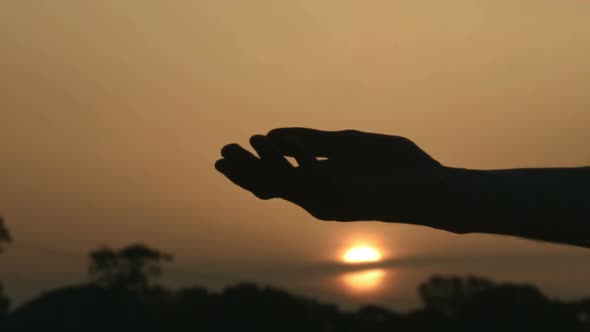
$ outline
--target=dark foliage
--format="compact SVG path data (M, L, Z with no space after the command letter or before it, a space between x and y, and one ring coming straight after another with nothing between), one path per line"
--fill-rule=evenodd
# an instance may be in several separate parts
M211 293L204 288L196 287L172 291L159 287L152 286L139 291L122 288L108 288L92 284L69 287L49 292L13 312L0 326L1 331L35 331L45 329L56 331L277 331L526 331L588 331L590 327L588 320L590 309L590 300L568 303L549 300L533 287L524 285L496 284L478 278L435 277L420 288L429 290L424 296L430 300L431 291L443 306L433 306L427 303L425 308L406 314L394 313L387 309L375 306L366 306L355 312L343 312L336 306L301 297L270 287L261 287L251 284L241 284L229 287L219 293ZM449 283L459 287L447 294L452 300L442 301L440 286L447 292ZM484 288L473 288L474 282L486 284Z
M91 263L89 269L90 275L94 282L102 286L112 288L125 288L129 290L141 290L146 289L149 285L151 280L160 276L162 272L161 262L170 261L174 258L169 254L153 249L141 244L134 244L120 250L114 250L107 248L102 248L92 252L89 255Z
M4 223L4 221L2 217L0 217L0 252L2 252L3 246L4 244L9 243L13 240L10 233L6 227Z
M2 284L0 284L0 319L4 318L8 315L10 307L11 302L9 298L8 297L4 295L4 288Z

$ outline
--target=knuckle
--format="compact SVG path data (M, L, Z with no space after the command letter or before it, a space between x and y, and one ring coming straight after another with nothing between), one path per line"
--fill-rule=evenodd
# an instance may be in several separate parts
M339 131L340 134L345 135L354 136L362 134L363 133L357 130L351 129L347 129L345 130Z
M285 129L280 128L277 128L273 129L269 131L268 130L267 136L275 136L280 135L280 133Z
M333 220L330 215L327 211L316 209L308 209L307 211L314 217L317 219L325 221Z

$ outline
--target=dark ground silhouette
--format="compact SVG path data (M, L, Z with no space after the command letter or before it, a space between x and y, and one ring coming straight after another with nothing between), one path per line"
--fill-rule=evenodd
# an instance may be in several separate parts
M341 311L338 306L294 295L279 289L246 283L230 286L219 292L211 292L202 287L192 287L175 290L166 289L155 282L162 271L161 263L171 260L171 255L137 244L118 250L103 248L90 253L90 282L49 291L16 309L0 320L0 331L270 331L590 331L590 299L572 302L552 301L532 285L498 284L486 279L477 277L436 276L421 285L418 290L424 304L423 308L407 313L396 313L378 306L370 305L353 312Z

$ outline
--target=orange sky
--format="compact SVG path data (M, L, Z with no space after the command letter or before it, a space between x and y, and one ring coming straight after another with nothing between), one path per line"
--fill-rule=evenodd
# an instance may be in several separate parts
M408 136L446 165L471 168L494 168L590 165L590 3L576 0L326 1L299 0L277 1L157 1L111 0L88 2L58 0L35 2L10 0L0 3L0 211L18 242L2 259L4 279L33 274L32 282L84 277L84 253L100 244L121 245L140 240L177 254L179 266L268 264L334 259L350 244L364 241L378 245L390 257L409 255L530 255L587 254L579 249L492 236L457 236L419 227L373 223L340 224L315 221L303 211L280 201L262 202L236 187L213 170L221 145L232 142L246 143L249 136L282 126L306 126L324 129L350 128ZM18 251L18 245L79 254L79 260L55 261ZM50 267L58 265L63 276Z

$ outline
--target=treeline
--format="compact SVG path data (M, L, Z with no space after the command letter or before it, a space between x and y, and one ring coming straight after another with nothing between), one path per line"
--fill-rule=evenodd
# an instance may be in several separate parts
M103 248L90 253L90 281L86 284L67 287L48 292L0 318L0 331L262 331L501 331L590 331L590 299L573 302L563 302L549 299L531 285L498 284L484 278L472 277L434 276L418 288L424 307L406 314L396 313L378 306L366 306L354 312L341 311L336 305L323 303L307 298L293 295L279 289L244 283L228 287L221 292L211 292L201 286L174 290L166 289L155 282L163 271L162 264L173 259L172 255L138 244L118 250Z

